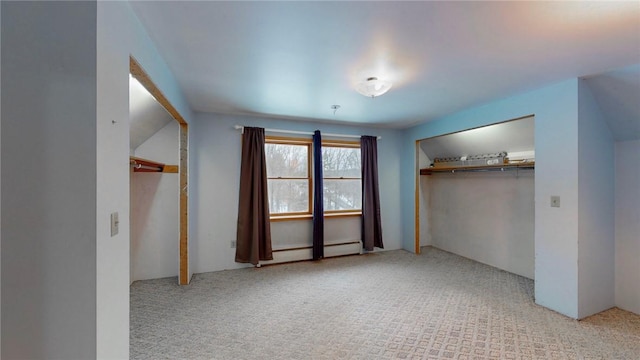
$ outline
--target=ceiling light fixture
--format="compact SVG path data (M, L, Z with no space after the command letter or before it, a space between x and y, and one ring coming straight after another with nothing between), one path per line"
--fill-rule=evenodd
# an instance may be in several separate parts
M380 80L376 77L369 77L364 81L356 85L356 89L359 93L365 96L373 98L382 95L388 91L392 86L391 82Z

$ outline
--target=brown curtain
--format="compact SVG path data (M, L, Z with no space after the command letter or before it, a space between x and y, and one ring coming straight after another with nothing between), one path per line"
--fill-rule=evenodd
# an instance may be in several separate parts
M383 248L382 234L378 179L377 152L377 138L373 136L361 136L361 161L362 183L362 235L363 248L368 251L372 251L374 247Z
M265 154L265 137L263 128L245 127L243 134L239 202L237 226L236 251L235 261L241 263L249 263L256 265L262 260L273 260L272 251L269 214L268 193Z

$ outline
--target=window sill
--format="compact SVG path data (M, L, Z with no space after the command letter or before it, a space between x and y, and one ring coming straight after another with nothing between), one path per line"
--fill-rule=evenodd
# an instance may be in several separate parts
M354 217L358 217L362 215L361 211L355 211L351 212L343 212L329 213L325 213L324 218L326 219L331 218L335 218Z
M273 216L269 218L271 222L291 221L302 220L310 220L313 218L313 214L306 214L302 215L295 215ZM357 217L361 216L361 212L360 211L356 212L348 212L326 213L324 216L325 219L330 219L350 217Z
M300 220L308 220L312 219L312 215L310 214L305 214L301 215L291 215L275 216L271 216L270 219L271 222L289 221Z

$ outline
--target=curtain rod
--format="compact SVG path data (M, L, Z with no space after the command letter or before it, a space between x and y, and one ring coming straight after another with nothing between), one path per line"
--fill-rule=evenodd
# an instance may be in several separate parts
M265 132L270 132L283 133L292 134L307 135L311 136L315 134L313 132L309 132L289 130L271 129L265 128ZM362 136L358 135L337 134L329 133L322 133L323 136L333 137L354 138L359 138ZM234 129L243 131L245 126L238 125L234 125ZM377 139L380 140L382 139L382 136L378 136Z

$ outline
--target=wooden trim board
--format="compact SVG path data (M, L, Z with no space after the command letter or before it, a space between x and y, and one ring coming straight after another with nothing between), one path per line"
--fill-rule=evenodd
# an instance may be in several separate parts
M170 113L173 118L181 124L187 124L186 120L183 117L173 105L169 101L160 90L154 83L138 62L132 57L130 57L130 71L131 75L139 81L165 109Z
M420 176L421 172L418 171L419 167L419 145L420 141L415 141L415 163L414 168L416 173L414 183L415 181L414 202L414 216L415 230L414 238L415 246L414 250L415 254L420 254L421 250L420 243Z
M180 219L179 223L180 228L179 253L180 258L179 267L180 267L179 280L179 285L188 285L190 281L189 274L189 256L188 252L189 248L188 239L188 125L185 123L180 123L180 145L179 155L180 153L179 168L180 204L179 215Z

